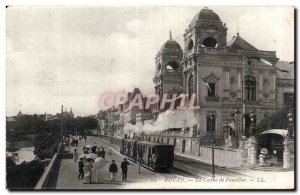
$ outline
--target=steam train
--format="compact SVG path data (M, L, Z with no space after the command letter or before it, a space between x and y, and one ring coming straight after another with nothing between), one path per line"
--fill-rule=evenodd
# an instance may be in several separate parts
M141 141L133 139L125 138L122 141L120 148L120 153L130 158L135 161L156 171L168 170L169 168L173 167L174 157L174 146L169 144L147 141Z

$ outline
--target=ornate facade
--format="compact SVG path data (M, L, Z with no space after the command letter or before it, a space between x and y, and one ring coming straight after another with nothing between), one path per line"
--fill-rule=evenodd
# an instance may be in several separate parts
M276 83L277 75L276 70L273 66L278 62L275 51L263 51L256 48L242 38L238 33L229 41L227 41L227 28L225 23L223 23L217 14L208 8L203 8L193 19L183 34L184 42L183 51L178 43L172 39L171 34L169 40L164 44L156 56L155 60L156 64L156 72L153 80L155 84L155 92L160 95L167 93L174 93L197 94L197 103L200 109L196 111L198 123L193 127L188 127L182 128L181 132L173 132L167 131L162 133L161 138L164 143L175 143L177 151L193 154L197 152L197 147L201 145L208 145L213 137L216 140L218 145L223 145L229 137L236 139L236 146L243 135L249 136L249 128L250 124L249 113L253 111L256 115L256 123L263 119L269 114L276 112L277 108L277 96L281 96L276 89ZM156 136L155 140L160 139Z

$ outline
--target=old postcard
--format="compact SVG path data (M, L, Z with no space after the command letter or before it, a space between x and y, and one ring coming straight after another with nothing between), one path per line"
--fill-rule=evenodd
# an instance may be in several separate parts
M6 150L6 187L11 190L29 189L34 190L153 190L174 190L178 189L217 190L250 189L291 190L295 189L295 133L294 116L296 112L294 95L295 91L294 32L295 8L286 6L276 7L164 6L116 7L90 6L6 6Z

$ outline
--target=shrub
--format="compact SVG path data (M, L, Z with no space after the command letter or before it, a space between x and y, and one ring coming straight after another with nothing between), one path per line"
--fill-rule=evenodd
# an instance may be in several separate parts
M25 162L18 165L7 166L7 174L6 178L7 186L8 189L34 189L35 186L42 175L45 169L45 168L44 164L35 160L28 163Z

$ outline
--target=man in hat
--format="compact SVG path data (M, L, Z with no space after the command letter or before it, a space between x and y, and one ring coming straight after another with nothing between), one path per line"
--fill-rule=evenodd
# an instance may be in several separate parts
M129 166L130 164L125 157L124 160L121 164L122 174L122 181L126 181L127 179L128 164Z

